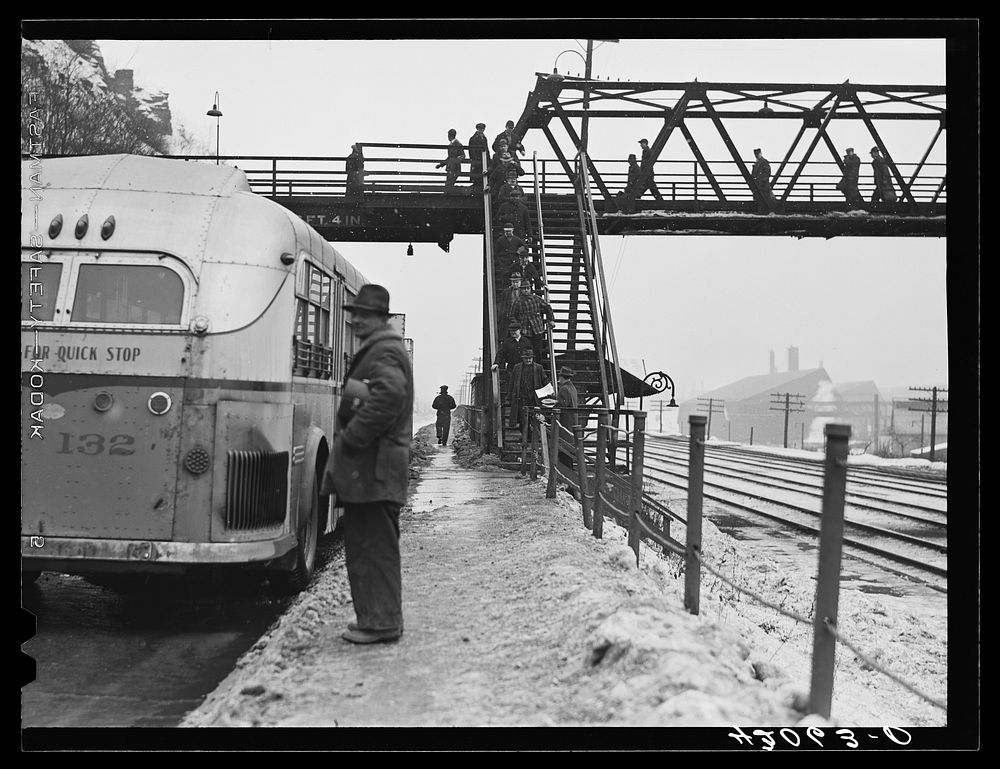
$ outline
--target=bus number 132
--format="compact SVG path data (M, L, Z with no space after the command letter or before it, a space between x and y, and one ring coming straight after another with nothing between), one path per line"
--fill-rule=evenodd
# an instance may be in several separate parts
M108 440L103 435L95 433L88 433L77 436L77 445L75 451L70 447L74 436L63 431L59 435L61 439L61 447L56 453L64 454L81 453L87 455L96 455L106 452L110 455L126 456L134 454L134 450L130 448L134 443L134 436L122 434L112 436Z

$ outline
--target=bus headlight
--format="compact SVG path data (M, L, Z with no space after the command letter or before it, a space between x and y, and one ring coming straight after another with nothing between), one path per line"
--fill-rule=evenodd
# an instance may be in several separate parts
M193 474L197 475L202 474L209 469L211 461L209 453L203 446L196 446L187 453L184 459L184 465L187 470Z
M147 404L149 411L155 415L163 415L171 408L172 400L168 394L164 392L157 392L149 396Z

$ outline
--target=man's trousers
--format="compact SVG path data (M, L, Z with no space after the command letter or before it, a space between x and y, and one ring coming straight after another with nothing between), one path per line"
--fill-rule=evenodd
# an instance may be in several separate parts
M358 626L364 630L397 630L403 627L401 599L401 570L399 540L399 516L401 505L394 502L381 501L369 503L345 504L343 521L346 564Z

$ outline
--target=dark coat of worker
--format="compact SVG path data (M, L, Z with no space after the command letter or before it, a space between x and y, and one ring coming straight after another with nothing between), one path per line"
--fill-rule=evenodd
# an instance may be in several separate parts
M770 163L763 155L759 155L756 159L751 173L751 177L754 185L754 195L757 200L759 211L772 211L775 207L775 198L772 191L770 180L771 170Z
M512 424L521 424L521 411L524 406L532 407L541 405L535 392L549 382L549 378L544 369L539 363L526 363L522 361L513 368L510 384L510 416Z
M345 397L338 411L333 450L323 477L322 493L336 493L338 503L363 503L383 501L405 504L409 475L409 457L412 432L413 378L410 360L400 335L392 327L372 332L357 352L347 373L347 379L366 381L369 395L354 409Z
M509 222L513 224L515 236L525 239L533 239L534 233L530 211L519 197L506 197L498 203L495 220L493 221L501 223Z
M491 158L488 143L486 136L477 131L470 138L468 142L469 154L472 167L482 172L482 152L486 150L486 161L489 165Z
M508 147L508 151L513 154L516 150L524 154L525 150L519 139L515 135L513 129L506 129L496 136L492 145L493 152L498 152L502 140L506 140Z
M451 421L451 411L457 407L456 402L452 396L445 391L436 396L432 404L432 408L436 410L437 414L436 424L440 424Z
M572 381L567 379L557 379L557 404L560 409L574 409L578 407L578 392ZM577 412L567 410L561 412L559 418L560 424L570 430L577 424Z
M494 363L507 370L511 370L522 362L522 355L525 349L531 349L530 340L522 335L517 338L509 334L500 344Z
M848 203L855 203L860 202L861 198L858 187L859 181L861 158L857 155L852 153L850 154L845 154L843 159L844 167L843 176L836 186L845 196Z
M355 145L352 150L351 154L347 157L345 163L346 179L346 183L348 195L355 196L362 194L364 182L364 158L360 147Z
M891 172L887 160L880 156L873 156L872 163L875 188L875 192L872 198L872 202L882 201L891 203L897 201L897 195L893 185Z

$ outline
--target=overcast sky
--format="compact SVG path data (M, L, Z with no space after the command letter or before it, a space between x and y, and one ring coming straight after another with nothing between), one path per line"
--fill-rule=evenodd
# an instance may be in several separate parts
M787 347L798 346L801 369L823 364L836 382L873 379L881 387L940 384L948 382L945 238L851 238L605 236L602 245L620 354L671 374L682 399L768 369L768 350L775 350L779 370L785 370ZM446 143L446 129L454 127L464 142L484 120L490 139L521 112L537 72L550 72L557 57L560 73L583 74L582 55L584 40L98 41L109 70L133 68L138 87L168 91L174 122L198 134L214 149L216 121L205 114L220 93L222 155L346 155L352 142ZM593 75L614 80L774 82L945 84L944 40L624 40L596 47ZM448 255L432 244L414 244L415 257L405 257L406 244L334 243L371 281L383 283L392 293L392 310L407 313L407 335L414 339L417 399L430 400L444 382L456 392L481 343L481 237L457 236ZM591 123L591 156L620 159L637 150L637 138L656 136L656 126L622 120ZM934 131L922 121L894 123L884 134L895 159L919 160ZM779 161L791 137L765 135L756 123L734 137L744 158L752 162L754 146ZM871 142L861 121L843 121L832 130L837 147L855 146L864 160ZM530 131L524 141L529 155L553 157L541 132ZM668 145L665 155L691 158L679 136ZM939 141L931 160L944 162L944 143ZM710 160L719 156L710 144L703 149ZM865 162L861 178L872 173Z

